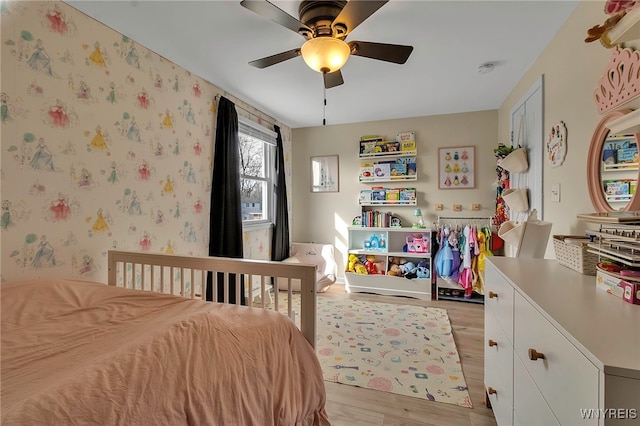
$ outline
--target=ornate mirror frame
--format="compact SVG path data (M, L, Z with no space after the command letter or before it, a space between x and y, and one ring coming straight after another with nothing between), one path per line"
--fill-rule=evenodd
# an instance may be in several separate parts
M605 142L610 132L607 126L608 123L625 115L634 110L628 109L622 109L611 112L604 116L598 124L593 134L589 149L587 163L587 178L589 195L596 212L611 212L615 211L606 200L602 184L601 175L602 150ZM629 202L622 210L627 211L631 211L640 210L640 197L638 194L640 191L636 191ZM640 134L635 134L636 139L640 145ZM640 168L638 175L640 179Z

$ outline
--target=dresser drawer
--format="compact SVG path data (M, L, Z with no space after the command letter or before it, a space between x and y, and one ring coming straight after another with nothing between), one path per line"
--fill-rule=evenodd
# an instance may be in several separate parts
M581 418L580 409L587 407L599 407L599 373L597 368L529 302L516 291L515 297L514 344L515 357L514 366L518 369L517 358L521 361L524 368L560 423L573 425L584 424L598 424L596 419L586 420ZM520 401L518 393L514 390L514 405L518 406ZM543 355L536 360L531 360L537 356L531 350Z
M485 273L485 309L490 309L494 314L509 341L513 342L513 305L514 289L497 271L493 265L488 264Z
M484 376L485 390L487 393L498 425L511 425L513 422L512 414L513 396L513 349L510 342L506 337L495 316L490 310L485 310L484 359Z
M544 425L546 426L559 425L560 423L543 397L520 359L516 356L514 360L514 424L525 426L532 425Z

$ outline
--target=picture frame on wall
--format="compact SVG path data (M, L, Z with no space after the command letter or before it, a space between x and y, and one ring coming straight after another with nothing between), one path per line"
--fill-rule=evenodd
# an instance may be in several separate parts
M457 146L455 147L443 147L438 149L438 189L470 189L475 188L475 146Z
M322 192L339 192L339 159L338 155L329 155L325 156L317 156L311 157L311 162L310 166L311 174L311 192L319 193Z

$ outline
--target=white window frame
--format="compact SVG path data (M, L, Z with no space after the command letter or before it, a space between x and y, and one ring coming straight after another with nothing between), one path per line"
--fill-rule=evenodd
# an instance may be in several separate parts
M239 133L261 140L265 143L264 171L266 175L262 178L253 176L246 176L241 174L240 179L244 178L266 182L266 192L264 199L267 204L263 209L265 213L266 217L260 220L243 220L243 231L253 231L273 227L274 209L273 203L275 198L273 193L275 178L275 169L276 147L277 134L269 129L244 117L238 116Z

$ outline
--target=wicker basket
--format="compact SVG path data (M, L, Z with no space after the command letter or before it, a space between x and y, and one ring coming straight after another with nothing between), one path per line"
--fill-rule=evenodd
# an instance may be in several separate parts
M587 251L588 238L584 236L566 235L553 235L553 243L557 261L562 265L570 268L585 275L596 275L596 265L598 262L598 256ZM565 239L580 240L580 243L570 242L566 242Z

